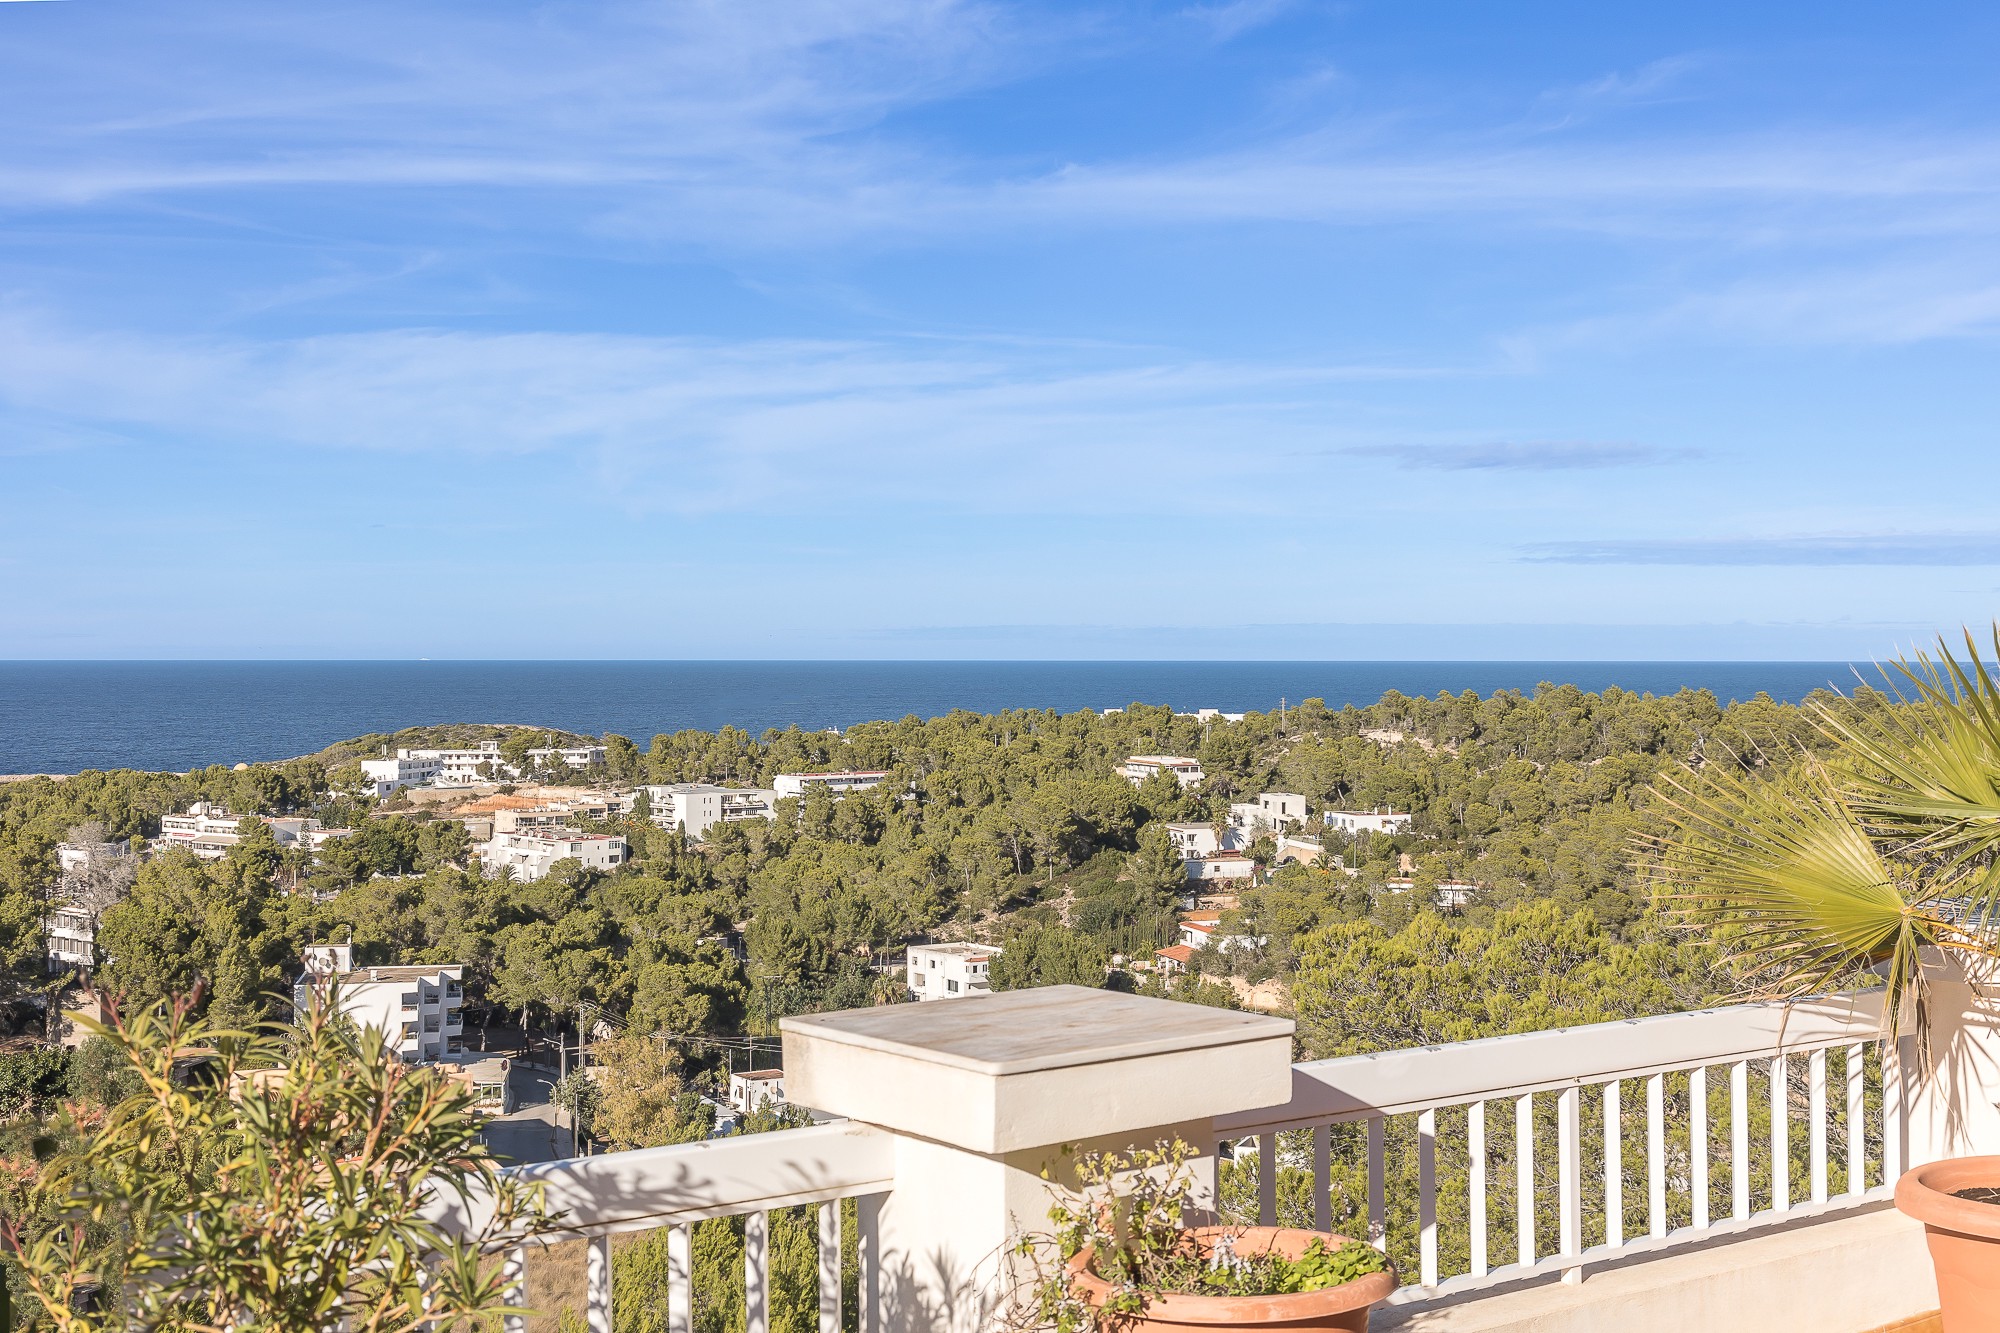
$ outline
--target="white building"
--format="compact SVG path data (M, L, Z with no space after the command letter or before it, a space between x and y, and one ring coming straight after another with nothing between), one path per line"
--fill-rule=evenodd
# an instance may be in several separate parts
M95 914L86 907L74 904L53 907L44 921L45 952L49 971L58 971L68 968L88 969L95 965Z
M1129 757L1117 771L1137 787L1156 773L1163 771L1172 772L1183 790L1197 786L1204 780L1205 775L1198 760L1179 756L1142 755Z
M999 947L962 943L910 945L907 951L906 982L914 999L923 1002L991 993L989 971L991 959L1003 951Z
M162 815L160 836L156 841L160 847L187 847L202 859L218 859L241 840L237 828L244 818L255 819L269 827L281 847L303 843L310 848L318 846L313 835L339 836L348 830L322 830L317 820L305 817L239 816L220 806L197 801L185 813Z
M773 779L775 792L779 798L803 796L809 787L822 787L835 796L871 789L881 784L889 776L887 771L855 771L789 774L778 774Z
M389 1047L410 1064L434 1062L462 1052L463 966L454 964L354 968L350 944L309 946L304 952L305 969L294 989L294 1007L299 1018L336 981L340 1011L361 1027L378 1029L387 1035Z
M431 785L455 787L520 777L520 770L502 758L500 741L490 740L471 748L400 748L394 759L362 760L363 775L376 784L378 797L388 795L396 786ZM572 770L587 770L605 765L606 751L603 745L589 744L571 747L541 747L527 750L527 757L546 767L553 757L559 757ZM383 791L384 781L395 783Z
M511 1086L511 1059L476 1053L448 1052L438 1066L446 1077L467 1089L474 1097L470 1109L477 1113L490 1116L506 1116L516 1108Z
M1209 856L1225 850L1238 850L1240 841L1234 828L1226 827L1219 833L1212 824L1193 822L1170 822L1164 825L1169 843L1184 860Z
M700 839L715 823L757 818L772 819L779 792L774 789L742 789L695 783L646 786L652 809L651 821L663 828L672 829L678 826L690 837Z
M1243 721L1247 714L1240 712L1226 712L1213 708L1199 708L1194 713L1176 712L1175 717L1190 718L1206 723L1221 721L1233 723Z
M1268 792L1259 795L1254 802L1234 803L1230 806L1229 820L1232 826L1252 834L1260 832L1285 833L1303 824L1307 817L1307 797L1296 793Z
M1325 811L1322 816L1325 827L1350 835L1366 832L1388 834L1397 834L1407 829L1412 817L1409 813L1398 814L1389 809L1367 812L1337 811Z
M1180 920L1180 943L1196 950L1212 946L1222 952L1260 948L1268 942L1268 937L1220 933L1220 913L1182 913Z
M1247 855L1239 851L1220 851L1206 856L1189 859L1185 862L1186 876L1189 882L1244 879L1254 878L1257 864Z
M536 828L496 834L489 842L480 845L476 850L488 874L497 876L504 870L512 870L516 879L524 882L542 879L558 860L575 859L588 869L613 869L630 858L625 837L614 834L588 834L571 827Z
M360 762L364 782L371 787L375 799L385 799L395 791L405 787L428 785L438 780L442 767L436 751L416 751L401 749L394 758L365 759Z
M92 868L129 857L132 853L129 838L115 841L82 844L60 843L56 849L60 873L64 879L85 873Z
M786 1105L783 1070L767 1069L732 1073L729 1082L728 1103L737 1116L748 1116L763 1108L779 1109Z

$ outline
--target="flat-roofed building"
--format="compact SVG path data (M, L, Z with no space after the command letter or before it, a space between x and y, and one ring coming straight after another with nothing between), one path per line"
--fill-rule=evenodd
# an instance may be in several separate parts
M1170 846L1185 860L1211 855L1224 850L1237 850L1239 842L1238 830L1226 826L1219 831L1213 824L1196 822L1169 822L1164 826Z
M744 789L697 783L677 783L645 787L652 807L651 821L663 828L681 828L689 837L700 839L714 824L755 818L770 819L774 817L774 805L780 794L776 789Z
M1186 877L1191 882L1254 878L1257 864L1245 853L1238 851L1221 851L1205 856L1185 860Z
M1307 798L1302 794L1282 792L1261 793L1253 802L1232 803L1228 822L1234 827L1253 834L1260 832L1285 833L1303 825L1307 818Z
M991 993L990 962L1003 951L999 947L967 943L939 943L908 946L906 965L906 983L914 999L923 1002Z
M881 784L890 775L885 770L847 770L834 772L779 774L773 778L774 789L779 798L803 796L808 789L816 787L826 790L835 796L871 789Z
M1322 816L1323 823L1329 829L1351 835L1367 832L1393 835L1405 831L1409 826L1412 816L1408 813L1396 813L1391 808L1366 812L1325 810Z
M244 816L231 813L227 808L208 802L194 802L186 812L161 816L161 831L156 843L164 847L186 847L203 859L218 859L240 841L239 825L246 818L257 820L269 827L280 846L304 845L313 846L311 835L321 831L318 821L310 818L256 815Z
M1149 778L1162 771L1171 772L1183 790L1197 786L1204 780L1205 775L1198 760L1179 756L1141 755L1129 757L1119 768L1118 772L1135 786L1139 786Z
M360 1026L373 1028L386 1034L388 1047L405 1063L428 1063L462 1052L463 965L353 966L350 945L318 945L304 950L304 970L294 988L294 1012L300 1019L329 993L337 993L340 1012Z
M518 881L533 881L544 877L559 860L575 859L588 869L614 869L629 859L627 839L617 834L589 834L572 827L550 827L496 833L492 839L475 849L488 874L495 875L510 869Z
M434 751L417 751L402 749L396 756L361 760L359 765L366 785L370 788L375 799L384 799L401 788L429 785L437 780L442 766Z

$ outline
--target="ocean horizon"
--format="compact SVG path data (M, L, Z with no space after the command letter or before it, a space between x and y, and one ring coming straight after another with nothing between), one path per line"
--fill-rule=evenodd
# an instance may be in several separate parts
M62 773L118 767L165 770L293 758L358 735L440 723L522 723L593 735L620 733L646 747L655 734L685 729L845 728L866 721L1016 708L1099 709L1139 703L1263 712L1317 696L1331 707L1370 704L1392 689L1408 695L1534 689L1542 682L1658 694L1705 687L1726 702L1762 694L1794 702L1816 688L1853 686L1856 667L1838 662L1539 662L671 661L667 662L427 661L18 661L0 663L0 773Z

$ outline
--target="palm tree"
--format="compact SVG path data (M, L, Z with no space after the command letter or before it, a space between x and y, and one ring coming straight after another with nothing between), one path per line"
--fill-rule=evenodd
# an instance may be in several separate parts
M1801 753L1783 775L1767 779L1714 759L1667 774L1657 789L1665 808L1664 829L1646 838L1645 865L1659 897L1687 923L1707 930L1768 997L1791 999L1849 984L1871 971L1885 986L1884 1032L1927 1032L1927 950L1980 959L2000 954L2000 686L1968 630L1962 662L1942 640L1937 654L1899 660L1882 671L1893 706L1864 708L1849 700L1816 704L1814 721L1829 743L1828 754ZM2000 625L1995 625L1994 652L2000 664Z

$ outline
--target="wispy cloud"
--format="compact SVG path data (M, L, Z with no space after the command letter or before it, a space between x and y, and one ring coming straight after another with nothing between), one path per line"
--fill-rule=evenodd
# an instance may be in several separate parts
M1384 459L1404 470L1464 471L1502 470L1511 471L1593 470L1653 466L1699 458L1699 450L1615 443L1549 441L1442 444L1395 444L1350 446L1337 451L1341 455Z
M1642 539L1544 542L1521 547L1520 558L1528 562L1594 565L1779 566L2000 566L2000 533L1892 534Z
M1228 41L1244 33L1274 21L1294 6L1295 0L1225 0L1221 3L1192 6L1181 12L1209 28L1219 41Z
M549 333L487 334L415 329L282 340L160 338L72 331L17 314L0 318L0 436L10 423L33 422L54 438L223 446L550 456L602 479L614 502L637 510L721 511L822 505L843 495L876 506L916 500L944 508L1103 511L1133 506L1257 506L1255 474L1239 472L1247 457L1279 461L1325 429L1325 402L1342 385L1440 372L1398 367L1240 364L1143 349L1052 347L972 340L730 340ZM1180 479L1191 473L1215 478L1190 502Z

